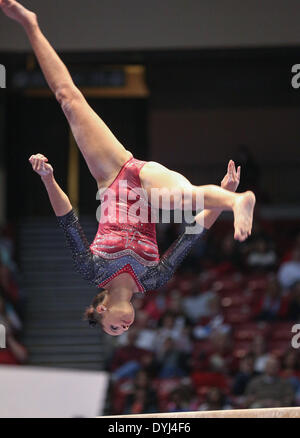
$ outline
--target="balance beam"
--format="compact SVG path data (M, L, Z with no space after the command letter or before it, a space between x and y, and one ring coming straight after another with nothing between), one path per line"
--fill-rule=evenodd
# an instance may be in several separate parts
M209 411L186 412L164 413L143 414L137 415L110 416L100 417L97 418L300 418L300 407L294 407L290 408L288 407L286 408L278 408L256 409L231 410Z

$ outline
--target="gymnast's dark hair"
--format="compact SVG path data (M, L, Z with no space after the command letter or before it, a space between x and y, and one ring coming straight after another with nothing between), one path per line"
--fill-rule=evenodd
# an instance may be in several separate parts
M102 325L101 324L101 314L98 313L96 309L98 305L102 303L108 291L104 290L103 291L97 294L94 298L90 306L86 308L84 315L84 319L88 321L88 322L91 327L95 327L98 324Z

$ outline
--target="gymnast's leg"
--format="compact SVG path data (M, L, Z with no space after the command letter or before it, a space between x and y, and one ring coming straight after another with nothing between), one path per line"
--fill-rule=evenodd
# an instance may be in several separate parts
M149 162L145 164L140 173L141 183L154 207L163 208L162 202L163 196L156 197L157 191L152 189L161 189L168 190L172 201L169 206L172 208L184 208L189 210L198 208L197 198L203 201L203 208L211 210L215 209L228 210L233 211L234 215L235 239L243 241L251 234L253 217L253 212L255 204L255 197L253 193L249 191L244 193L238 194L229 191L215 185L197 186L191 184L189 180L179 173L171 170L160 164L155 162Z
M102 120L90 107L82 94L75 85L66 67L56 53L40 30L36 15L32 12L28 10L15 0L0 0L0 6L4 13L8 16L21 24L26 32L32 47L48 84L62 108L67 118L77 143L86 161L91 173L97 181L99 187L107 185L112 181L119 171L121 166L133 155L125 149Z

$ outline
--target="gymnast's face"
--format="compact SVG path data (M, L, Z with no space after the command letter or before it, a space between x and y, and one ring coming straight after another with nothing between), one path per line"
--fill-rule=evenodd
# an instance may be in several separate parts
M117 336L122 334L127 331L134 321L135 312L132 304L127 302L124 302L117 305L112 306L106 305L108 306L100 305L97 307L97 311L102 314L101 320L101 324L104 331L108 334L113 336Z

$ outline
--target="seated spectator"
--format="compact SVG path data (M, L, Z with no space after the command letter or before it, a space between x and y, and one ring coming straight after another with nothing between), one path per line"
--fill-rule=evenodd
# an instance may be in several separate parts
M157 400L157 395L151 386L151 381L148 374L144 370L140 370L136 376L132 389L127 396L125 400L124 414L133 414L154 413L158 411Z
M196 395L191 385L180 385L173 390L170 395L169 402L168 401L166 412L188 412L195 409L196 403Z
M159 412L158 411L157 405L152 402L149 398L148 392L144 389L137 389L131 394L126 397L124 410L123 414L127 415L132 414L143 414Z
M137 334L137 338L135 342L135 346L141 349L149 351L154 351L156 344L155 345L156 337L156 331L153 326L151 321L146 313L141 309L136 315L135 325L129 330L125 332L125 333L118 337L117 342L118 345L125 345L128 341L128 336L132 328L136 330Z
M0 349L0 364L5 365L18 365L25 364L28 359L28 352L24 346L18 341L13 336L9 330L6 334L6 349Z
M269 278L269 279L265 293L262 295L257 304L254 311L255 319L262 321L271 321L283 319L285 318L287 313L288 307L288 302L287 297L282 296L282 292L278 280L273 276Z
M157 375L158 370L158 366L156 361L155 354L151 351L147 351L141 356L140 363L140 369L146 372L149 377L154 379Z
M288 305L287 314L287 320L296 322L300 320L300 281L299 281L295 283L291 289L290 301Z
M220 296L216 294L214 297L212 297L209 303L210 312L210 316L200 318L199 322L194 327L193 334L196 339L204 339L209 338L210 335L215 331L227 333L230 332L231 328L225 321L225 317L222 311Z
M288 289L292 287L296 282L300 281L300 247L296 246L293 250L291 260L283 263L280 267L278 273L278 279L282 288Z
M256 335L253 339L251 347L249 352L253 354L254 358L254 370L259 373L263 373L265 369L266 365L267 362L271 355L269 354L267 350L267 346L265 338L261 335Z
M217 276L231 273L241 266L241 262L239 249L235 241L231 232L230 232L221 240L214 243L210 249L209 253L209 257L213 265L212 270Z
M291 240L290 239L290 244L288 248L285 251L281 259L281 263L283 263L291 260L293 256L293 252L295 248L300 248L300 232L298 231L295 236L294 234Z
M13 274L17 274L18 273L18 269L13 257L14 249L14 244L12 239L8 235L4 235L6 234L4 228L0 229L0 262L10 270Z
M229 375L233 373L237 369L238 365L236 358L232 354L232 340L231 333L217 330L212 333L210 337L212 347L212 351L209 356L208 363L209 370L212 371Z
M300 359L299 352L294 349L289 349L284 355L282 359L281 369L280 376L290 382L294 389L295 393L295 397L298 405L300 398Z
M156 361L158 368L158 378L171 378L187 376L189 374L189 370L188 363L189 355L181 352L177 349L172 338L166 338L162 346L156 355Z
M208 391L206 395L205 400L199 407L198 410L201 411L207 411L224 410L231 409L232 407L228 402L226 397L223 391L219 388L211 387Z
M155 350L158 355L162 349L164 350L165 341L170 338L171 339L176 340L180 339L182 328L182 324L179 326L175 324L175 317L169 312L164 314L159 323L159 327L156 332L155 343Z
M271 356L267 361L264 373L260 376L256 377L250 381L246 388L245 394L246 396L246 406L249 408L266 408L279 407L292 406L294 401L295 392L291 384L286 380L279 376L279 371L280 367L278 359L275 356Z
M195 286L192 290L190 295L186 297L182 300L183 310L185 314L192 323L196 323L200 319L204 317L209 317L213 316L214 310L211 305L211 302L216 299L217 293L212 290L208 290L204 292L200 292Z
M0 260L0 286L6 299L12 302L16 306L18 305L18 301L20 297L19 294L19 289L17 284L8 266L4 265Z
M167 300L167 313L171 315L174 319L174 329L177 333L180 332L189 320L183 311L183 299L180 291L176 289L175 289L170 292L170 293Z
M254 368L254 355L249 352L246 356L241 359L239 371L235 377L232 388L232 394L236 396L240 396L244 395L245 390L248 384L252 379L260 374Z
M180 335L174 342L175 342L176 349L181 352L186 354L190 354L191 353L193 349L192 331L192 327L191 325L187 325L182 328Z
M266 240L262 238L257 238L253 243L252 247L247 257L246 264L251 270L256 272L267 271L275 268L277 260L277 256L274 250L270 248Z
M143 310L147 314L150 319L156 322L158 322L165 312L166 310L166 298L165 294L161 293L159 293L154 296L154 298L148 301Z
M117 380L121 378L125 378L134 377L141 366L141 358L147 351L136 346L136 342L138 334L136 329L132 328L129 332L128 330L127 344L116 349L113 356L108 370L114 374L112 376L113 380Z
M4 325L6 329L6 349L0 349L0 364L9 364L16 365L26 363L28 357L28 353L25 347L17 340L15 336L13 327L10 321L6 311L5 303L4 299L0 295L0 323Z
M205 349L201 349L197 356L194 355L191 360L191 366L194 372L201 371L213 373L217 373L219 380L219 375L223 373L227 375L233 373L238 367L237 359L232 354L232 340L231 333L218 330L214 330L209 337L209 345Z

